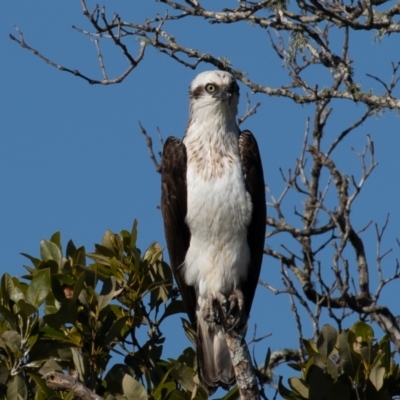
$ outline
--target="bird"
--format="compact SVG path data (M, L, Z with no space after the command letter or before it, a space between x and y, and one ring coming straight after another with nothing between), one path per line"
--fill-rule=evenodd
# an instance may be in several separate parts
M233 75L227 71L213 70L199 73L189 86L189 117L185 133L182 140L172 136L167 139L163 148L161 166L161 205L166 241L172 270L190 321L197 333L198 376L201 383L211 395L220 387L227 389L236 382L230 354L225 339L225 330L246 328L260 273L265 239L266 219L265 187L262 163L256 139L249 130L240 131L237 122L239 87Z

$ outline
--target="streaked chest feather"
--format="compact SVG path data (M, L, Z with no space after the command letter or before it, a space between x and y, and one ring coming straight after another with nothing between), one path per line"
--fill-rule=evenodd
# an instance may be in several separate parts
M190 229L191 235L190 246L185 259L185 275L187 283L197 286L201 297L205 297L209 293L228 293L238 286L243 277L247 276L247 269L250 259L250 255L247 240L247 228L250 222L252 211L252 205L250 196L246 190L239 153L237 139L237 134L233 132L210 139L194 141L189 140L185 142L188 157L187 182L188 207L186 221Z
M194 170L194 178L202 178L205 182L215 178L222 178L234 165L240 162L238 151L231 138L228 138L229 140L222 141L221 139L210 140L209 138L203 138L195 142L189 142L187 145L188 163Z

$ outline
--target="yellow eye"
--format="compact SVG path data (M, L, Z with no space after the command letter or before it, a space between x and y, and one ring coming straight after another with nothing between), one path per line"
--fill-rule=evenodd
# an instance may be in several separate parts
M213 94L216 90L216 86L213 84L207 84L205 87L206 91L211 94L212 92Z

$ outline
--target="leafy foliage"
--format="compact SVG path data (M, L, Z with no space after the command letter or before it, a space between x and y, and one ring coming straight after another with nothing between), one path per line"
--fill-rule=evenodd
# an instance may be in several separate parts
M49 241L43 240L40 245L40 259L24 254L32 263L31 267L26 266L28 273L20 279L6 274L2 275L0 290L0 398L10 400L20 399L51 400L72 398L74 394L53 390L47 387L41 377L51 371L65 372L76 371L80 381L105 399L147 399L149 394L153 399L199 399L207 397L203 389L199 387L195 372L196 358L193 348L186 348L177 360L161 358L165 339L160 328L161 323L169 316L183 311L182 302L177 300L178 292L173 287L171 270L162 258L162 250L158 243L152 243L142 256L136 245L137 225L135 220L131 232L124 230L118 235L107 230L100 244L96 244L94 252L86 254L84 247L76 247L72 241L68 242L64 257L62 252L61 237L59 233L54 234ZM123 358L123 363L110 362L115 354ZM86 265L86 256L92 261Z
M280 381L279 390L282 397L287 400L302 400L306 399L319 400L325 399L358 400L362 399L369 400L384 400L400 394L400 374L399 365L394 362L394 354L390 350L390 339L385 335L378 343L372 327L360 320L349 329L339 333L331 325L324 325L316 342L309 340L304 340L304 345L309 357L305 365L297 364L293 365L294 369L302 371L302 378L293 377L288 380L290 391Z
M162 250L157 243L152 243L142 256L136 245L137 225L136 220L130 232L123 230L119 235L107 231L93 253L86 253L84 246L77 248L72 241L68 242L64 257L59 233L40 243L40 259L24 254L33 264L25 267L28 273L20 279L6 273L1 277L0 288L0 399L19 400L73 399L73 392L56 391L46 386L42 376L49 372L76 372L81 382L106 400L187 399L207 399L207 394L199 384L196 372L196 355L191 347L185 348L177 359L162 359L165 340L161 328L162 322L170 316L184 311L173 283L170 267L162 260ZM400 371L390 351L390 342L387 336L377 342L372 328L364 322L358 322L350 329L339 333L331 326L325 325L316 341L304 340L304 346L309 356L307 362L292 364L293 369L302 370L302 378L294 377L289 379L290 390L279 381L279 394L289 400L350 399L386 400L400 394ZM195 341L195 333L188 322L182 318L183 329L190 340ZM240 396L234 387L223 399L235 400ZM116 355L124 362L112 362ZM92 260L87 266L86 258Z

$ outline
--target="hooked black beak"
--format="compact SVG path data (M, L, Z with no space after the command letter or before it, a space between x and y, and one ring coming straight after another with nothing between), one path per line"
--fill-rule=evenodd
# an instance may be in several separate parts
M222 101L228 101L230 105L230 103L232 96L232 92L226 89L222 88L221 89L214 93L212 97L218 99Z

